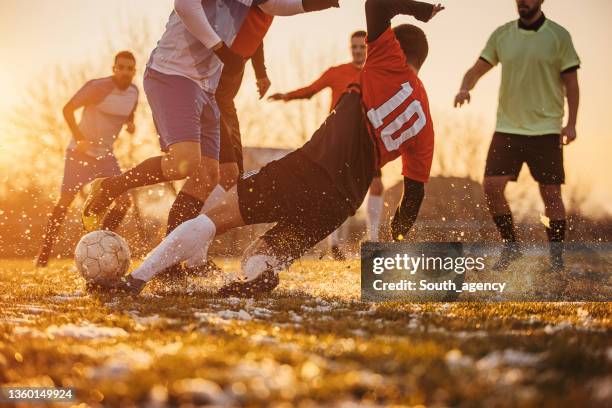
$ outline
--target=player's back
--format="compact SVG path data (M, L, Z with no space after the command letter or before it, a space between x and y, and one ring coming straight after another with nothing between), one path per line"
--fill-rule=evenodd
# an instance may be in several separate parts
M367 113L371 136L374 138L377 148L377 166L381 167L400 156L403 160L403 175L422 182L428 181L434 145L434 133L427 94L424 87L415 70L408 63L393 30L389 28L379 38L368 44L368 56L361 77L362 100Z

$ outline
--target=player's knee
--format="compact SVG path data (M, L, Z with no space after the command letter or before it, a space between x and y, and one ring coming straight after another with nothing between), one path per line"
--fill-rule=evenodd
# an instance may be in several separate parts
M183 149L175 151L171 151L168 156L168 159L165 164L164 169L164 173L171 178L182 179L191 176L196 176L199 171L201 160L201 156L199 151L187 151Z

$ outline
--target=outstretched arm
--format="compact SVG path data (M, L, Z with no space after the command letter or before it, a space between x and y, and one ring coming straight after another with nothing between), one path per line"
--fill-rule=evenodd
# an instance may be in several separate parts
M381 35L391 26L391 19L397 15L410 15L421 21L427 22L440 11L445 8L440 5L434 5L423 2L411 0L367 0L365 5L367 25L368 37L369 42L375 41Z
M289 16L307 12L318 11L333 7L339 7L339 0L269 0L259 6L267 14L279 16Z
M288 93L277 93L269 97L270 100L282 100L286 102L291 100L302 99L309 99L316 94L322 90L329 86L329 80L330 70L327 70L321 77L311 84L305 87L292 91Z
M479 58L475 64L466 73L463 79L459 93L456 95L454 105L456 107L461 107L465 102L469 103L471 99L470 91L472 90L480 79L484 75L494 67L482 58Z
M412 180L405 177L404 180L404 193L401 202L396 211L391 224L392 238L397 242L405 240L415 221L419 212L424 196L424 183Z

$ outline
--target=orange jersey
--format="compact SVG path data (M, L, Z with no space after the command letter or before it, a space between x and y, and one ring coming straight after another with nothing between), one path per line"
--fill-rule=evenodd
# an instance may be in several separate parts
M382 167L387 163L401 156L403 164L403 175L416 181L427 182L430 174L434 148L434 130L429 108L428 98L424 87L413 68L408 63L393 30L389 28L375 41L368 43L368 56L360 79L362 98L370 127L370 134L374 138L378 152L378 168Z
M322 76L309 86L296 90L287 94L288 100L297 99L306 99L311 97L322 90L329 87L332 91L332 97L330 111L331 112L348 86L352 83L358 82L361 69L356 66L352 63L348 63L330 68L322 74Z
M230 48L231 50L247 59L251 58L263 41L263 40L273 21L274 17L264 12L258 7L251 7Z

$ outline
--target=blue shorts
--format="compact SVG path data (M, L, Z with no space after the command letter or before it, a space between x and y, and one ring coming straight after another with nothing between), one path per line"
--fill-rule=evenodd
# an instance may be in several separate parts
M144 78L144 88L153 116L154 121L159 137L160 147L165 153L170 145L181 142L199 142L202 155L218 160L220 147L220 113L214 95L205 91L193 81L185 77L174 75L169 75L147 68Z
M61 188L62 193L77 194L82 187L97 178L102 177L106 177L121 174L121 169L115 156L110 155L98 159L75 150L71 149L66 150L64 173Z

